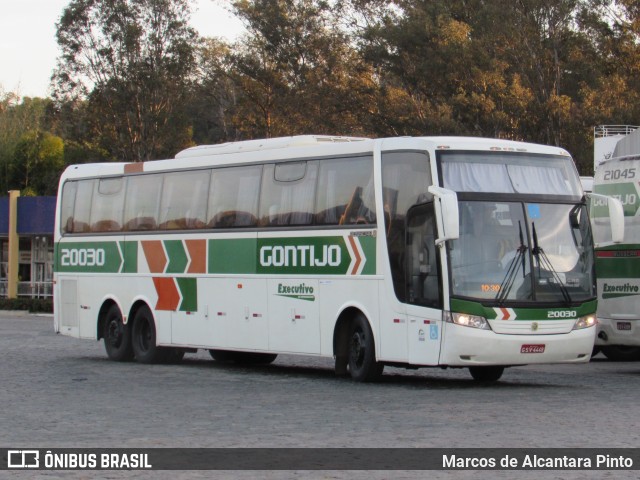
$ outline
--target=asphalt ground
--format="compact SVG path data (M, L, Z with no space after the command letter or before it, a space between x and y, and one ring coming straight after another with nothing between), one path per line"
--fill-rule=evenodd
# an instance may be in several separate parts
M269 366L243 366L216 363L206 351L186 355L182 363L174 365L148 365L108 361L101 342L75 339L54 334L52 317L0 313L0 382L0 430L5 448L137 448L177 447L196 448L262 447L371 448L639 448L640 363L610 362L599 354L589 364L510 367L496 385L477 385L465 369L386 369L380 383L362 384L334 375L332 359L282 355ZM640 478L640 471L402 471L391 471L244 471L66 472L62 471L0 472L0 477L17 478L370 478L523 478L527 479Z

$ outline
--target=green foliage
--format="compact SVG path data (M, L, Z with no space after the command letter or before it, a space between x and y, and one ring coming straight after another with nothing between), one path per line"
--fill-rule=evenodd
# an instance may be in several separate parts
M638 124L640 116L640 10L633 0L390 0L231 0L227 5L246 25L246 32L236 43L199 38L189 26L189 0L70 0L57 26L57 38L62 52L54 75L55 103L48 99L21 99L16 94L0 94L0 188L26 188L33 192L44 193L64 164L103 161L134 161L173 156L180 149L195 144L308 133L368 136L423 135L469 135L505 138L560 145L572 152L582 174L592 174L592 128L599 124ZM62 161L58 142L46 136L64 139Z
M0 310L19 311L28 311L31 313L53 313L53 303L52 299L48 299L28 298L20 297L15 299L0 298Z
M243 0L233 2L235 12L246 24L249 34L231 48L230 52L222 59L222 64L233 89L240 94L230 111L231 121L243 135L268 137L306 133L363 134L365 121L362 115L366 110L365 103L369 102L371 71L350 45L347 35L339 28L338 19L327 2L311 0Z
M22 138L27 132L51 129L52 123L47 111L53 103L50 99L32 98L26 97L22 99L15 93L9 93L0 98L0 190L5 192L11 189L21 189L21 182L14 177L16 165L15 158L16 149Z
M190 142L189 129L181 110L195 65L196 32L188 26L189 4L188 0L72 0L65 9L57 27L57 39L62 53L55 74L56 97L61 101L79 98L87 101L87 123L100 137L100 146L110 152L112 157L127 161L139 161L165 156Z
M12 188L42 195L56 195L58 179L64 167L64 144L62 138L40 131L28 131L21 136L16 145L10 169L10 183Z

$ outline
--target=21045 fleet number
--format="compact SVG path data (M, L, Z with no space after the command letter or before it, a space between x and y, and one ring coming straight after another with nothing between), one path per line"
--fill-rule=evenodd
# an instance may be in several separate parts
M632 179L636 177L636 168L630 168L628 169L605 170L604 175L604 180Z

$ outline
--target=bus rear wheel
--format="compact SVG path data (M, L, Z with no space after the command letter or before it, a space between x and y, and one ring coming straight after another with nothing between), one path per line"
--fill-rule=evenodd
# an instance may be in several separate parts
M356 381L363 382L375 381L380 377L383 371L384 364L376 361L375 350L375 344L372 331L366 318L361 313L353 319L349 333L349 344L348 348L349 356L348 365L351 378Z
M154 319L149 309L145 306L140 308L136 313L133 320L132 335L132 344L135 357L138 362L150 364L153 363L159 363L167 361L168 355L168 349L156 345L156 331Z
M504 371L504 367L498 366L483 366L481 367L469 367L469 371L474 380L478 382L489 383L498 381L502 376Z
M109 359L116 361L128 361L133 359L134 355L131 340L131 331L130 324L124 325L121 313L119 309L116 305L112 305L107 312L104 323L103 336L105 349Z

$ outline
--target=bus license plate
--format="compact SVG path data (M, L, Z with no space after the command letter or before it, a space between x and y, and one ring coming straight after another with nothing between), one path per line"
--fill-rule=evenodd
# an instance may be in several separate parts
M525 344L521 346L521 353L526 354L535 354L544 353L545 349L545 344Z
M632 330L631 329L631 323L629 322L617 322L617 330L628 331Z

